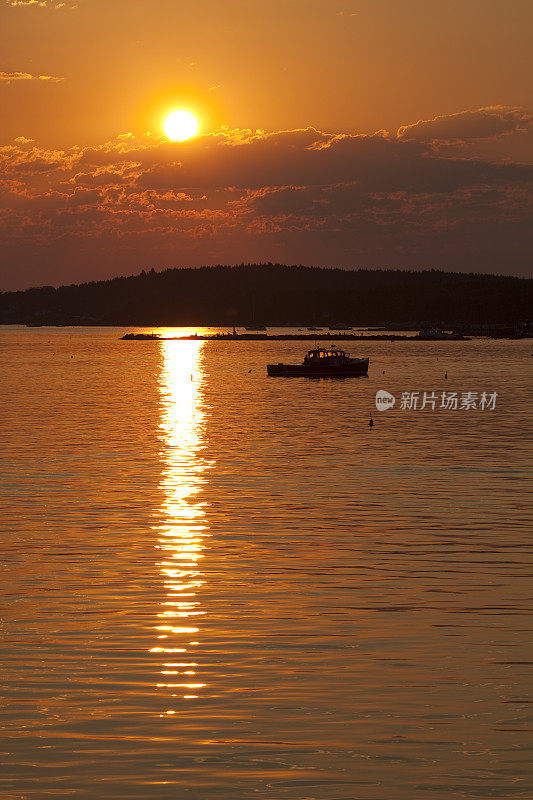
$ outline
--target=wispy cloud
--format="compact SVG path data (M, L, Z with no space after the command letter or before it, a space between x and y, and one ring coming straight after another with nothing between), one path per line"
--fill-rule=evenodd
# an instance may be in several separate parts
M38 75L26 72L18 71L8 72L4 71L0 71L0 82L5 82L9 83L19 81L42 81L55 83L63 81L64 77L59 77L47 75Z
M68 0L6 0L7 5L14 7L34 7L58 9L67 8L76 8L78 5Z

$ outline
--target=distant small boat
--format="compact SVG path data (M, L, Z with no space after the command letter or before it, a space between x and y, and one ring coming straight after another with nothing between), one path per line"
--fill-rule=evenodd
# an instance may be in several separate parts
M336 348L327 349L318 347L308 351L301 365L296 365L279 363L275 364L267 364L267 375L272 376L283 376L290 377L294 376L313 377L354 377L368 375L369 358L352 358L343 350Z
M339 331L345 331L352 330L352 327L345 324L341 322L339 322L332 325L330 325L329 328L330 330Z
M440 329L423 329L417 334L416 339L433 341L434 340L465 340L466 337L459 333L444 331Z

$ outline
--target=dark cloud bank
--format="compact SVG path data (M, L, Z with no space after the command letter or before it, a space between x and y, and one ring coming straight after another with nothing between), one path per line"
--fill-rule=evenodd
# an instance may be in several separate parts
M528 275L531 262L531 164L511 160L513 144L531 135L532 118L524 110L498 107L439 117L402 127L396 134L353 135L324 133L313 128L272 133L241 131L204 136L180 145L147 137L140 140L127 134L100 146L76 147L66 151L44 149L22 137L1 149L0 226L3 289L95 279L149 268L249 261L297 262L350 267L430 268ZM494 158L475 157L476 146L496 147Z

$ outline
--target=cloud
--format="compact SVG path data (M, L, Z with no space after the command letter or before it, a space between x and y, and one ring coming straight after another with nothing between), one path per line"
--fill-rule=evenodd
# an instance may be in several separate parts
M137 158L142 167L138 180L139 186L160 191L182 188L232 188L253 190L271 186L313 186L356 183L366 192L426 191L449 192L466 185L518 178L527 168L510 164L494 164L477 160L440 158L425 144L376 135L363 136L323 134L313 128L269 134L253 135L234 141L229 137L206 137L181 150L179 159L169 158L172 152L165 146L135 155L131 152L127 156Z
M400 127L397 133L398 139L425 142L436 141L442 143L489 139L503 136L518 132L525 132L533 129L533 114L524 109L505 106L493 106L446 115L437 116L432 119L419 121L412 124Z
M7 4L12 7L25 7L48 8L55 9L72 8L76 8L77 4L71 0L6 0Z
M0 249L6 286L79 280L108 276L147 265L157 267L254 260L272 260L346 266L441 267L467 270L524 273L530 269L530 225L533 167L523 164L453 156L435 149L434 141L388 135L381 131L373 135L333 134L310 128L272 132L241 130L207 134L180 144L153 137L124 134L98 145L50 150L22 137L0 149Z
M42 81L55 83L63 81L65 78L39 74L39 75L18 71L10 72L0 71L0 82L5 82L10 83L20 81Z

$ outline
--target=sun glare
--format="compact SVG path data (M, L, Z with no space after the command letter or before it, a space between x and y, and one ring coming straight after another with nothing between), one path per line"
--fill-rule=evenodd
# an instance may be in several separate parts
M190 112L183 109L172 111L165 119L163 127L166 134L171 141L185 141L195 136L198 132L199 126L196 117Z

